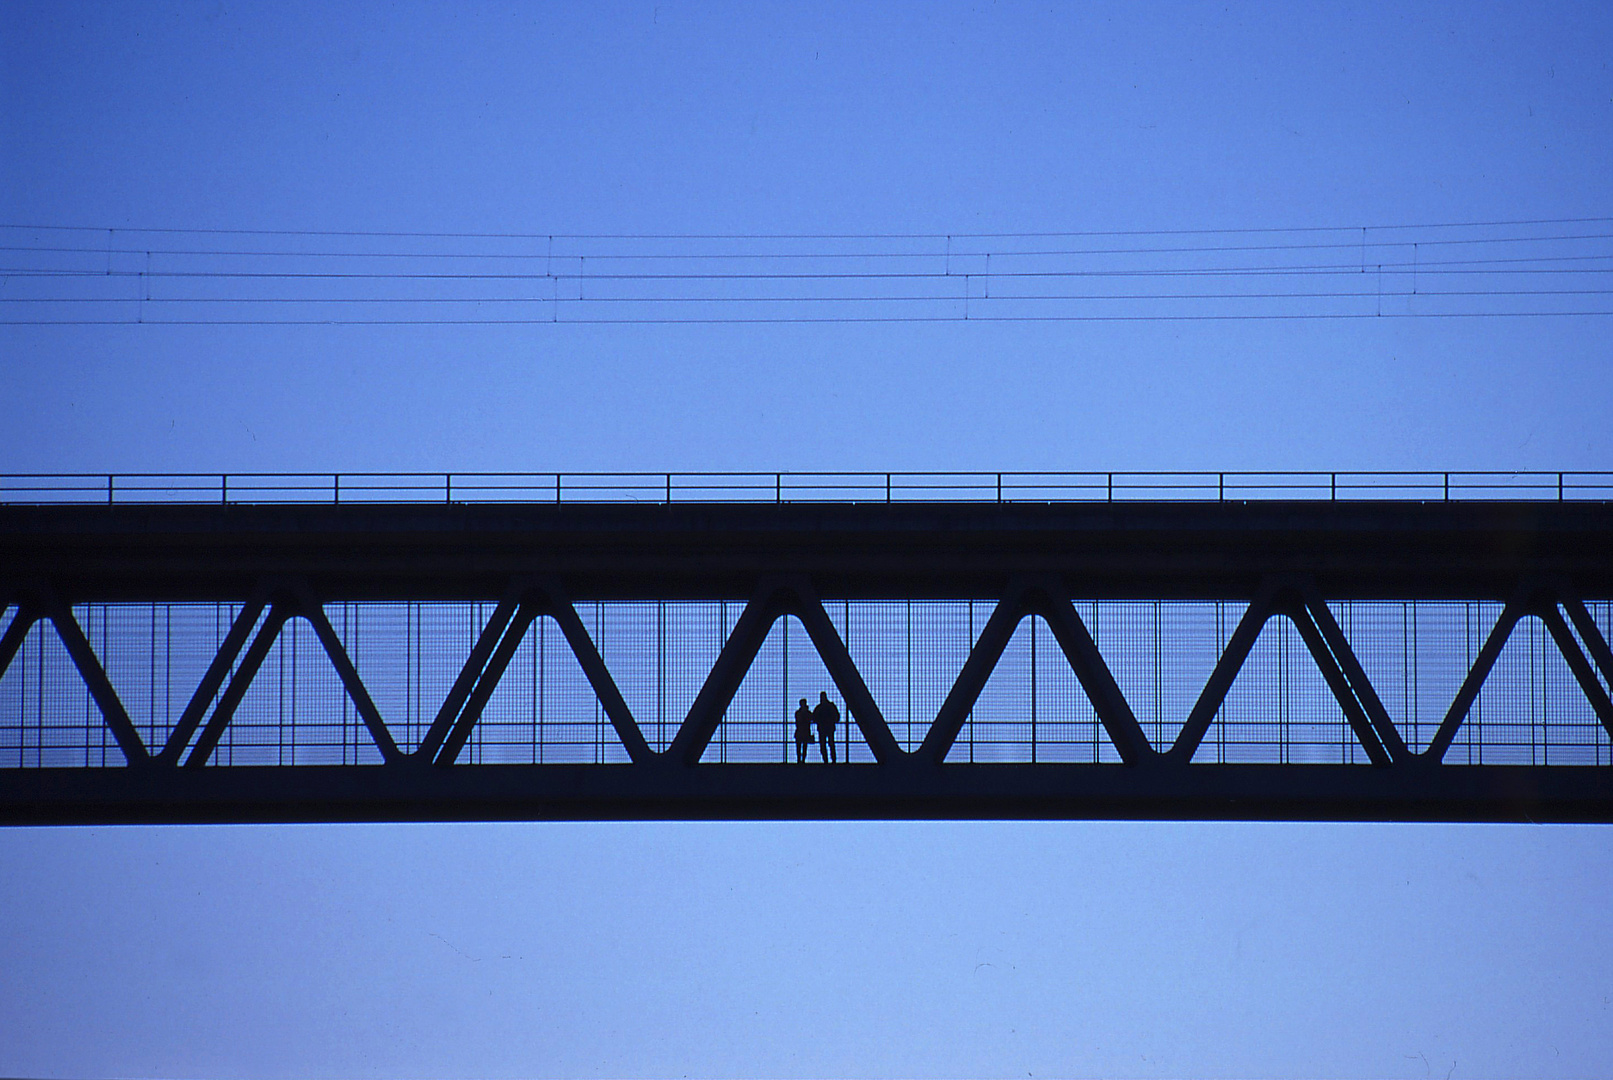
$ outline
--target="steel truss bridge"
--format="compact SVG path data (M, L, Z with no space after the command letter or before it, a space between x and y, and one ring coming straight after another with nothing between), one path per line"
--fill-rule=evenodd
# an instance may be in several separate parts
M1545 498L1494 500L1304 498L1098 501L684 502L653 502L120 503L0 505L0 822L27 823L774 818L1108 818L1613 822L1613 502L1565 498L1560 478ZM823 690L840 705L835 763L796 760L792 713Z

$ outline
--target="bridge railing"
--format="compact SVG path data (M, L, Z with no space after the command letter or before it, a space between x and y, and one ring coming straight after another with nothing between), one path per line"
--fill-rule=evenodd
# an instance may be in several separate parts
M813 502L862 503L932 502L1056 502L1318 500L1482 501L1486 500L1597 501L1613 499L1613 471L1544 472L1540 471L1000 472L571 472L117 473L0 473L0 505L78 504L609 503Z

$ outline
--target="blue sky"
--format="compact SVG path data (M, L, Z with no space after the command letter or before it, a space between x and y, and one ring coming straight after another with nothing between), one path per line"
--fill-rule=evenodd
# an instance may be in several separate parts
M13 830L0 837L0 1074L57 1076L504 1075L1589 1075L1613 1060L1613 943L1605 915L1613 858L1606 829L1025 823ZM13 4L0 11L0 226L85 226L110 247L176 247L180 229L547 234L932 234L1396 226L1605 218L1613 214L1613 14L1606 5L427 5ZM1613 469L1607 317L1349 321L532 326L0 326L0 471L392 469Z

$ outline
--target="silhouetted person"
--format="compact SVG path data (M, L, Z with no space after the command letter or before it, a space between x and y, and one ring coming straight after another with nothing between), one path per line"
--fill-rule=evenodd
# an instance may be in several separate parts
M811 713L818 729L820 754L825 763L836 761L835 730L840 718L839 710L827 696L826 692L820 692L820 700Z
M814 713L808 706L806 697L799 700L799 706L795 713L795 723L794 736L796 747L798 764L804 764L806 757L806 747L813 741L812 732Z

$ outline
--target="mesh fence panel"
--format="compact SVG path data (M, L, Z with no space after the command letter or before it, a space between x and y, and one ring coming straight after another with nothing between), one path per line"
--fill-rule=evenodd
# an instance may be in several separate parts
M1543 621L1530 615L1516 625L1444 758L1450 764L1613 764L1607 733ZM1373 601L1329 604L1391 719L1414 751L1427 748L1503 608L1498 602ZM295 617L284 624L210 760L217 765L361 764L381 761L369 731L310 624ZM1367 759L1296 628L1282 615L1267 622L1195 756L1195 761L1361 763ZM418 747L496 605L490 600L471 603L330 603L323 610L395 740L406 753ZM995 606L985 601L829 601L824 607L901 747L920 746ZM653 751L669 747L745 606L737 601L579 603L578 616ZM1046 621L1022 619L949 752L949 761L1113 761L1119 758ZM459 761L523 763L626 761L626 752L556 620L544 615L526 629ZM1173 743L1246 607L1240 602L1100 601L1075 604L1149 741L1161 751ZM154 754L168 741L240 610L239 604L81 604L72 610L139 735ZM33 622L0 682L0 768L120 765L124 759L52 622ZM801 621L792 616L775 621L719 725L703 761L795 761L794 712L825 692L841 713L835 756L858 763L873 757ZM1585 605L1604 642L1613 626L1613 602ZM210 713L241 664L238 655L204 711ZM1593 651L1564 609L1558 610L1585 655ZM19 614L14 606L0 615L0 636Z

